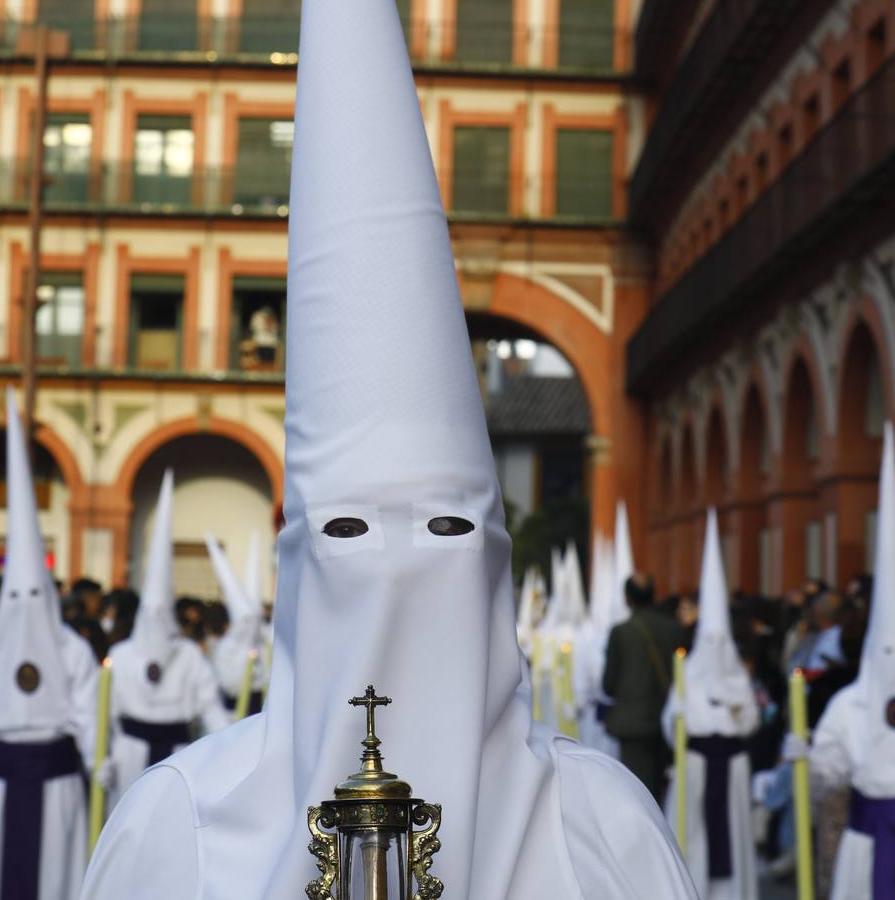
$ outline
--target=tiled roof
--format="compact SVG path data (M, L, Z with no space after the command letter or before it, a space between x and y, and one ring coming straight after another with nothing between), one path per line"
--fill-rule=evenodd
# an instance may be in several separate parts
M527 375L507 376L499 393L490 395L487 407L488 426L492 437L574 435L584 435L591 431L587 400L578 379L561 377L539 377Z

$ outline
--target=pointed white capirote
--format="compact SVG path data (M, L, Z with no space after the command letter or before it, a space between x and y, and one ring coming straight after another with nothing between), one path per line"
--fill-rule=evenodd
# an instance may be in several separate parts
M614 571L615 587L613 594L612 625L627 619L630 613L626 600L624 586L629 577L634 574L634 562L631 544L629 524L626 504L624 500L620 500L617 505L616 510L614 544Z
M13 735L19 731L60 731L72 718L70 693L62 655L63 637L59 596L46 565L44 543L41 536L28 451L12 390L7 388L6 402L7 422L6 436L7 532L5 567L0 602L0 684L3 692L0 698L0 734ZM25 672L30 672L33 689L29 685Z
M574 542L570 540L567 545L563 561L567 599L569 624L577 628L581 626L587 617L587 606L580 563L577 550Z
M260 611L250 596L245 583L240 581L233 568L225 552L213 535L206 533L205 541L214 572L221 590L224 602L231 619L231 622L260 615Z
M172 470L168 469L164 474L157 503L149 550L145 557L140 599L132 637L136 648L147 661L163 665L173 651L173 640L179 634L174 607L172 523L174 478Z

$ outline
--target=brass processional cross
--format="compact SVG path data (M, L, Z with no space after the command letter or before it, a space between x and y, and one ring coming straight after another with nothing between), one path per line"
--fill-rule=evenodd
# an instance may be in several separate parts
M366 707L367 727L367 735L363 743L365 750L362 758L365 770L381 770L381 757L377 749L381 742L375 734L375 707L390 705L392 701L389 697L377 697L373 684L367 686L367 687L364 697L353 697L348 701L350 705L357 707Z

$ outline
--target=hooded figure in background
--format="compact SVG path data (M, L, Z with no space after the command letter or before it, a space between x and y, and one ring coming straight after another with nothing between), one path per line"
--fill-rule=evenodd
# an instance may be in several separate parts
M541 622L544 614L546 601L546 589L543 577L537 567L530 567L524 574L520 593L519 608L517 620L517 637L520 648L525 656L531 661L534 635Z
M628 517L626 504L624 500L619 500L616 509L614 546L614 588L611 613L611 627L627 620L630 615L630 609L626 599L625 586L628 580L635 572Z
M672 686L663 715L663 729L669 744L673 743L674 718L682 710L688 738L687 771L687 829L688 863L701 898L705 900L758 900L757 873L751 819L750 764L744 740L758 728L759 713L750 678L738 654L731 632L728 594L723 565L716 511L708 510L700 587L700 613L694 646L685 663L685 695L682 707ZM669 788L666 812L671 823L675 820L675 783Z
M612 900L655 897L657 884L669 900L696 896L663 818L644 790L613 761L533 724L516 633L508 535L447 230L398 12L393 0L304 0L291 208L287 369L285 528L280 535L273 671L264 711L192 746L139 781L109 821L85 882L83 897L98 900L142 895L178 900L294 900L319 873L308 848L307 808L332 795L334 785L356 767L364 720L345 702L370 682L394 699L378 727L390 768L407 778L418 795L444 804L435 874L445 882L445 900L540 900L555 896Z
M579 738L584 745L618 757L618 742L606 732L604 721L608 699L602 689L606 645L611 625L614 590L614 550L612 541L597 533L595 538L590 581L590 601L588 614L579 632L574 661L574 677L575 693L579 706Z
M149 551L146 560L140 601L131 638L113 646L109 654L113 666L112 689L112 742L110 756L113 768L108 780L110 808L144 770L193 740L195 720L200 719L204 731L215 731L229 723L229 717L220 700L217 682L210 664L196 644L180 635L174 613L171 525L173 493L173 473L168 469L163 478Z
M249 546L244 580L240 581L233 569L223 549L211 535L206 535L206 544L230 619L229 629L215 646L211 654L212 664L221 686L223 703L228 710L234 711L242 685L249 656L253 654L254 670L248 714L260 713L267 676L264 665L265 651L262 630L262 612L260 592L260 567L258 534L253 533Z
M885 424L883 455L879 484L875 570L871 608L858 679L834 695L817 725L809 758L812 780L827 788L852 785L850 820L839 845L830 900L891 900L895 895L895 444L892 423Z
M25 441L11 389L7 393L7 535L5 569L0 600L0 879L1 900L72 900L77 897L86 862L86 806L82 771L91 765L94 742L97 667L89 644L62 623L59 597L46 565Z

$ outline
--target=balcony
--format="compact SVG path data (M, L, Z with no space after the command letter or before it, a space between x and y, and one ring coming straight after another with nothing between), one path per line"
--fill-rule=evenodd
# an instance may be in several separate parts
M544 73L564 77L615 79L629 74L628 33L609 27L536 26L523 29L502 24L476 23L474 41L459 39L469 32L453 22L426 19L403 22L414 68L425 71L470 72L480 74ZM76 62L105 61L166 64L223 65L294 65L297 59L299 18L260 18L174 17L113 18L53 23L52 27L69 33L70 58ZM27 33L32 26L10 19L0 21L0 59L26 58L30 55Z
M761 90L761 80L757 75L786 34L794 32L803 37L832 4L832 0L740 0L736 2L718 2L678 67L665 94L631 181L630 206L632 221L641 226L656 225L686 192L716 149L716 137L726 137L729 122L740 121L744 112L736 108L744 92L754 96Z
M736 328L742 314L752 305L778 297L818 261L832 266L861 234L860 226L881 210L895 188L895 56L853 96L732 229L661 298L627 346L627 389L633 394L646 395L657 389L670 370L692 356L710 329Z
M266 178L263 172L229 169L199 169L185 175L142 175L132 162L112 162L88 172L79 171L48 176L45 191L45 209L51 214L128 215L284 219L288 216L289 180ZM505 185L477 191L477 184L456 175L448 176L463 185L464 207L448 214L452 220L466 222L526 223L565 227L596 228L618 227L622 223L611 214L611 190L608 176L605 185L592 177L571 179L561 173L546 193L557 198L556 208L546 214L514 208L510 197L532 192L541 198L543 181L511 172ZM27 160L0 160L0 210L23 211L27 208L30 166Z

